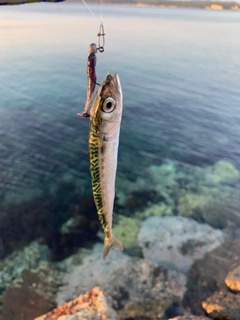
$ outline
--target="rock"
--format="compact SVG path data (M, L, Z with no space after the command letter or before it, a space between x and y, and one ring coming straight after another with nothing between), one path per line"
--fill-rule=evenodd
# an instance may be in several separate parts
M142 317L158 319L162 319L166 311L172 304L180 301L184 294L185 290L185 283L186 279L184 275L174 271L168 271L165 269L142 259L130 259L125 267L115 271L107 286L104 291L111 302L112 307L117 310L118 316L118 320L123 320L130 317L135 318Z
M227 292L216 292L206 300L207 301L202 302L202 306L206 313L214 319L233 320L240 320L240 296Z
M183 306L193 314L201 315L205 315L205 314L202 308L201 302L206 300L216 292L228 293L229 291L225 283L225 279L229 271L233 270L240 265L240 253L239 249L240 245L240 239L236 239L236 240L224 242L221 246L206 254L204 258L195 262L190 269L188 274L187 289L183 301ZM236 295L232 294L230 297L234 299Z
M2 260L0 262L0 292L2 292L6 289L13 286L15 280L21 278L23 272L28 270L40 272L41 271L50 271L50 269L48 261L50 256L50 252L49 248L45 245L40 245L36 240L21 250L15 251Z
M50 253L49 249L46 245L42 245L35 241L28 246L19 251L15 251L4 259L0 261L0 309L2 309L3 319L10 319L12 320L21 318L25 320L30 320L56 306L55 301L55 296L62 274L58 267L56 269L56 264L50 262ZM12 318L8 318L10 313L16 315Z
M31 320L40 314L48 311L53 306L49 303L48 298L41 295L34 290L34 288L26 287L20 288L8 288L5 292L2 297L3 306L1 314L4 320L10 319L13 320L23 319L26 320Z
M189 269L194 261L203 257L208 252L220 245L225 239L223 232L219 230L214 229L208 225L204 224L200 224L193 220L188 218L178 217L152 217L143 221L138 236L139 245L142 249L143 255L147 260L154 262L167 268L172 268L186 273Z
M128 256L121 251L111 250L109 257L105 262L102 258L102 254L103 246L100 244L96 244L93 249L92 253L82 259L82 263L79 265L74 265L70 267L68 271L64 277L63 282L67 284L63 286L59 289L56 299L58 306L72 299L80 294L83 294L91 289L96 286L104 287L104 284L108 284L109 279L115 271L122 267L125 267L129 258Z
M151 180L155 186L156 190L160 190L177 186L176 179L176 168L177 170L175 163L169 160L164 163L160 166L152 165L149 167L147 171Z
M102 292L99 288L95 287L95 288L85 294L80 296L69 302L65 303L61 306L53 310L42 316L35 318L35 320L107 320L105 319L112 320L116 320L116 313L108 306L105 298Z
M169 161L164 162L161 166L151 165L146 171L146 176L147 174L149 180L148 185L148 189L150 184L151 185L153 190L154 190L160 195L162 199L162 203L164 203L168 206L174 207L174 199L173 194L179 187L177 180L179 176L178 177L177 167L175 163L169 160Z
M196 193L188 192L181 196L178 201L178 206L177 208L181 215L186 217L190 217L202 222L204 221L210 225L215 228L224 229L227 227L233 227L235 228L240 227L240 209L239 211L240 203L240 194L239 189L230 187L223 185L225 186L210 187L206 187L202 186Z
M150 202L155 203L164 200L167 206L174 206L174 203L172 195L172 189L176 190L178 188L178 184L176 180L179 175L177 172L177 168L174 162L170 161L166 161L160 166L152 165L146 169L145 173L142 173L142 177L138 177L136 181L132 182L120 176L117 177L116 181L117 203L125 207L132 207L135 203L135 210L132 210L131 214L137 210L141 209L145 209L148 205L147 200L149 198ZM141 201L144 201L145 206L141 205ZM156 199L158 198L161 199L157 201L150 201ZM139 196L139 193L142 193L144 197ZM152 193L151 198L148 193Z
M197 316L192 315L188 316L181 316L167 319L170 320L211 320L210 318L203 316Z
M225 282L227 286L228 286L230 290L240 292L240 265L228 273L227 277L225 278Z
M196 209L199 210L204 211L206 207L212 200L212 196L209 190L206 191L208 192L200 194L188 193L183 196L179 199L178 211L180 212L182 216L187 217L192 217Z
M88 288L99 285L110 306L117 311L118 316L118 320L134 317L154 317L156 319L161 319L167 309L174 303L178 303L184 295L186 279L184 275L173 270L168 271L164 268L157 265L141 259L128 257L124 253L117 251L111 251L111 257L105 262L102 261L102 246L98 245L94 249L92 254L88 257L84 258L82 264L71 268L62 281L66 284L61 287L57 296L57 300L58 304L70 299Z
M82 218L79 214L78 216L72 217L70 219L63 223L60 229L60 233L62 234L66 234L70 233L71 229L76 228L78 227L81 221L81 217Z
M119 215L118 216L118 224L114 227L113 228L113 233L116 238L123 244L125 250L126 249L130 249L137 244L137 234L139 230L140 226L140 222L138 219L134 218L127 217Z
M208 175L207 179L214 184L217 185L224 182L237 182L239 179L239 174L238 170L234 167L234 165L224 160L220 160L212 167L207 170L206 171L207 175Z
M151 205L150 207L141 212L138 212L137 215L139 217L143 220L150 217L155 216L161 217L162 216L172 216L173 214L174 206L168 205L164 204L166 203L161 202L161 203Z
M118 200L117 201L120 205L124 205L128 195L132 192L140 190L149 189L145 179L139 178L134 182L131 181L120 175L119 174L116 178L116 196Z

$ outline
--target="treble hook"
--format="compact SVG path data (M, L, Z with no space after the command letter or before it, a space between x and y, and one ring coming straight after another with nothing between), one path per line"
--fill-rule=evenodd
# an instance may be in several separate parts
M98 40L98 46L97 50L100 50L98 51L102 53L103 51L104 53L105 38L104 27L102 22L100 26L99 33L96 35L99 37Z

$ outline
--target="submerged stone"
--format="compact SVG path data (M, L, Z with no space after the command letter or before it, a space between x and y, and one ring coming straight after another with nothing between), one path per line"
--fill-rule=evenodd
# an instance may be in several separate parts
M192 217L194 213L194 210L198 209L203 210L205 210L206 205L212 200L212 197L210 193L208 192L209 193L201 194L188 193L179 199L179 202L178 209L182 216L187 217Z
M172 216L173 214L174 206L168 205L167 205L164 203L159 203L151 206L145 210L137 214L142 220L153 216L159 216L157 217L168 216Z
M118 224L114 227L113 228L113 233L116 238L123 244L125 250L126 249L130 249L135 246L136 246L137 242L137 234L139 230L140 226L140 221L137 219L118 215Z
M45 297L30 288L26 288L22 287L23 288L9 288L4 294L2 299L3 303L3 308L1 313L4 320L10 319L13 320L17 320L22 319L27 320L31 320L40 314L48 311L51 305Z
M137 318L150 318L154 316L154 319L161 319L169 307L174 303L178 303L183 297L185 290L186 277L182 274L176 271L166 269L143 259L127 257L123 252L111 251L111 258L104 262L102 260L102 246L95 246L93 253L89 256L83 259L83 263L77 266L71 266L63 279L65 285L60 288L57 297L58 304L68 300L82 292L84 290L88 290L96 285L100 286L109 304L117 313L118 319Z
M224 182L237 182L239 179L239 171L235 168L233 164L224 160L221 160L216 163L215 163L213 167L209 168L210 169L206 171L208 176L208 180L214 184L217 185Z
M175 269L186 273L189 269L194 261L203 257L208 252L220 245L224 241L225 237L222 231L214 229L206 224L201 224L189 218L177 217L152 217L143 221L138 236L138 241L143 253L144 258L165 267Z

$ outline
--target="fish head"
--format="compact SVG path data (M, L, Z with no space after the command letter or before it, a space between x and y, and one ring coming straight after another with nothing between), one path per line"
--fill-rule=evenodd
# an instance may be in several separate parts
M119 78L117 74L108 74L106 78L102 82L96 94L90 113L90 120L100 134L108 135L114 132L114 128L117 128L121 121L122 113L122 93L121 86Z

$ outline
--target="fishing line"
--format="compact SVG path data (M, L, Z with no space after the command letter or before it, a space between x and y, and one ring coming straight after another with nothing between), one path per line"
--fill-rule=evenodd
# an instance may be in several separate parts
M101 22L103 20L102 11L102 0L100 0L100 12Z
M86 0L82 0L82 1L87 8L93 16L97 18L102 24L102 9L101 8L102 4L102 0L100 2L100 8L101 12L100 10L101 18L97 17L95 14L87 4L85 1Z
M98 49L100 53L104 52L105 39L105 35L103 23L102 5L102 0L100 0L100 18L94 13L88 5L85 0L82 0L83 3L92 15L96 18L101 22L100 24L99 33L97 34L98 38L98 46L97 51Z

